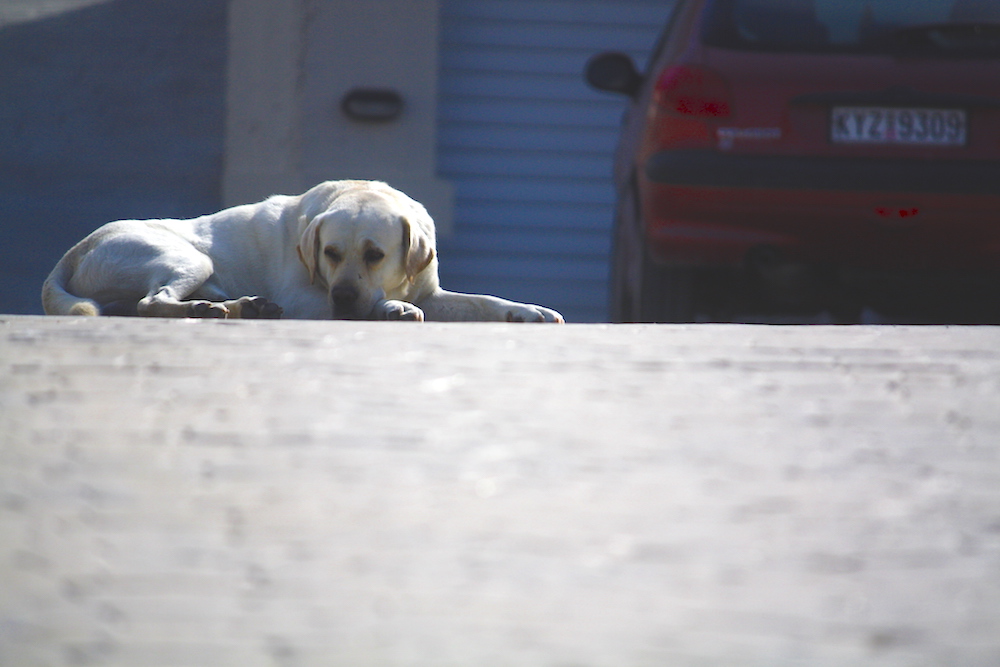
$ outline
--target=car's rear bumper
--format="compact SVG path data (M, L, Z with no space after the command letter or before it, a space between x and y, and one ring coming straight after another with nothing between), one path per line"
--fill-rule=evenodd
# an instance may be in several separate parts
M797 189L839 191L1000 195L1000 161L976 160L936 160L782 156L733 154L710 150L672 150L654 154L645 166L646 177L652 182L661 184L732 188Z
M641 198L649 248L661 261L694 265L738 265L754 249L765 246L781 249L790 259L880 269L1000 269L1000 164L987 162L830 159L735 155L704 151L672 151L655 154L647 164Z

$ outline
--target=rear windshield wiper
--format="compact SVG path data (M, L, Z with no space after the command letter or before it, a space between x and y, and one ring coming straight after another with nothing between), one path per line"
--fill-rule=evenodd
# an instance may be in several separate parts
M913 25L893 31L893 36L897 43L906 48L922 51L928 50L943 54L975 56L1000 56L1000 23L984 22L975 23L941 23Z

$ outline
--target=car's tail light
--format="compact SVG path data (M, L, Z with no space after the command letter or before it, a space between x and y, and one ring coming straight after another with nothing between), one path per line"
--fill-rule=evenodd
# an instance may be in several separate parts
M716 123L726 118L732 113L732 107L729 86L719 74L704 68L686 65L671 67L663 71L655 84L653 98L654 104L651 110L654 116L649 123L649 145L656 150L672 148L702 148L716 145Z
M671 67L665 70L658 79L654 89L654 100L662 110L682 116L709 118L725 118L731 114L731 102L729 86L720 74L705 68L685 65Z

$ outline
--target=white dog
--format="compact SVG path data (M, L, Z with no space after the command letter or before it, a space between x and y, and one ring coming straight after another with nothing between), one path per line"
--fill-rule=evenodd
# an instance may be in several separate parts
M439 287L434 224L423 206L384 183L367 181L333 181L320 184L301 196L274 196L260 203L239 206L190 220L132 220L107 223L66 252L44 283L41 297L47 315L132 315L166 317L345 319L564 322L555 310L488 296L448 292Z

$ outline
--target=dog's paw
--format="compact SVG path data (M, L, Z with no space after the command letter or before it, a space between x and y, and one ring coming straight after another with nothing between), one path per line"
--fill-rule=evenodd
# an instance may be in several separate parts
M525 304L512 307L507 311L506 317L506 321L511 322L536 322L559 323L565 323L563 316L555 310L535 305Z
M234 316L231 312L236 311L236 316L242 319L279 319L283 312L281 307L263 297L242 297L235 302L236 308L230 307L231 313L230 317Z
M424 321L424 313L420 308L408 302L396 300L386 300L379 310L377 319L383 320L402 321Z
M228 317L229 311L223 304L207 301L193 301L188 303L187 308L186 317L197 318L215 318L222 319Z

